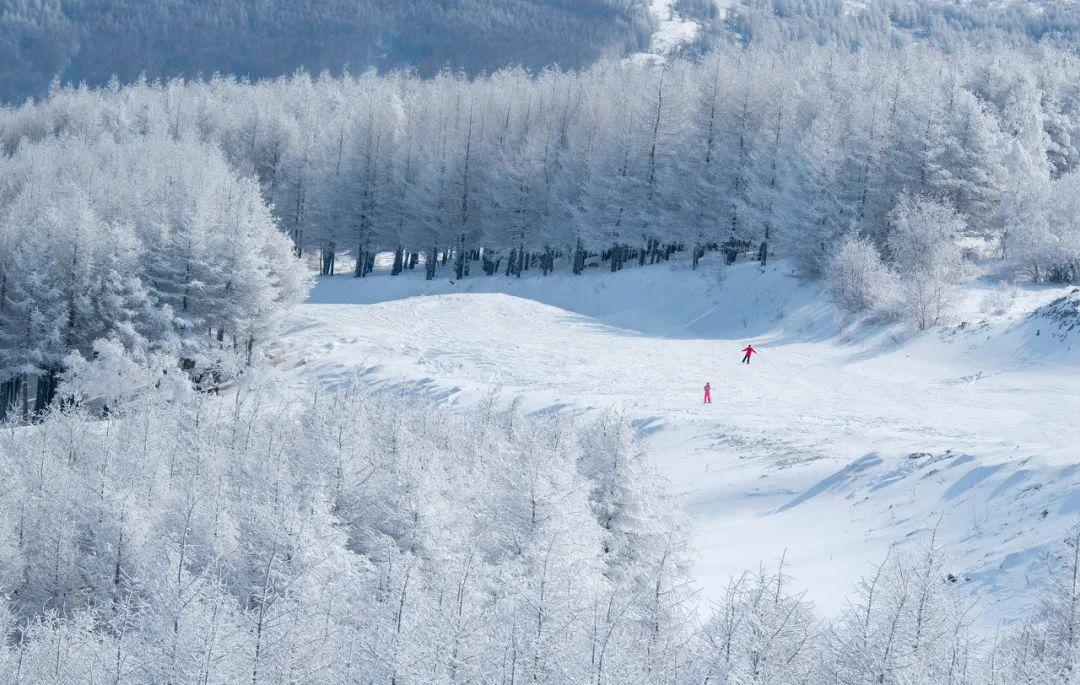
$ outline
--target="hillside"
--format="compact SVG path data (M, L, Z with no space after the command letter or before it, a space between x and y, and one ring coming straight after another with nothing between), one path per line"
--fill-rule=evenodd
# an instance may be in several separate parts
M703 47L718 42L786 44L792 41L811 40L851 49L878 48L889 45L922 43L948 50L962 50L970 44L1031 46L1041 41L1071 44L1080 33L1080 17L1075 0L893 0L784 0L780 3L769 0L685 0L684 14L701 27L700 43Z
M785 44L808 40L855 49L921 42L949 50L971 43L1029 45L1042 41L1073 41L1080 30L1075 0L1047 1L1026 0L951 2L936 0L872 0L865 2L802 0L489 0L320 0L247 2L175 0L33 0L0 6L0 105L46 96L52 82L103 86L114 76L123 84L145 75L150 80L223 74L252 79L274 78L304 69L312 73L407 69L426 77L448 68L476 75L516 65L534 72L553 65L566 69L586 68L600 60L658 56L709 49L719 43Z
M54 77L63 82L103 85L113 76L126 83L144 74L151 80L222 73L255 79L291 74L302 67L313 73L410 68L427 77L445 68L477 74L516 64L534 70L556 65L571 69L588 65L602 58L618 58L646 48L654 27L645 0L467 0L451 2L436 0L272 0L267 2L195 1L34 0L0 6L0 103L45 96Z
M694 273L679 263L557 280L537 278L426 282L414 277L324 278L269 354L291 385L363 383L453 404L470 405L492 393L537 415L579 416L615 407L637 426L664 472L675 482L695 520L693 542L699 554L693 575L704 599L718 599L731 574L784 557L787 570L827 616L838 613L855 578L886 556L891 545L925 542L935 526L951 557L951 573L964 581L985 627L1024 612L1045 571L1044 554L1056 545L1080 512L1080 477L1071 448L1080 437L1073 417L1080 406L1080 393L1070 379L1080 366L1080 340L1070 328L1070 288L1005 285L982 280L961 289L948 327L916 335L901 326L854 325L840 320L817 286L799 281L783 261L763 271L750 263L726 269L720 282L715 264ZM749 367L738 364L739 349L751 341L761 351ZM702 406L699 390L707 380L714 386L714 405Z

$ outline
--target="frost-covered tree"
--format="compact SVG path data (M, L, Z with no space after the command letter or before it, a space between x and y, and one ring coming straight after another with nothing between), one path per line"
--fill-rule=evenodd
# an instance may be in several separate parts
M118 143L106 137L87 145L67 137L24 147L9 158L1 159L0 234L10 248L0 278L4 285L0 306L0 379L7 400L0 411L23 408L32 401L38 413L51 403L68 354L74 352L89 356L96 341L107 338L136 353L168 352L198 374L217 368L230 357L249 360L255 343L268 335L285 311L306 294L306 277L269 212L253 180L239 177L216 151L204 144L149 137Z
M1048 556L1049 565L1047 582L1032 613L1016 628L1001 635L994 649L992 668L995 681L1003 683L1046 682L1069 682L1074 679L1080 659L1080 526L1074 526L1063 541Z
M859 581L856 594L842 616L830 629L826 638L830 646L823 680L845 682L907 683L961 683L978 682L979 672L975 664L976 650L970 624L970 607L954 591L955 576L945 571L943 551L935 544L936 534L926 545L914 550L894 549L886 560Z
M1077 192L1080 188L1080 176L1074 171L1050 181L1045 185L1028 183L1013 190L1009 199L1010 226L1004 242L1008 255L1029 266L1034 281L1073 282L1080 278L1080 224L1077 220L1078 202Z
M922 172L925 183L925 191L937 197L943 198L968 218L972 225L985 227L988 233L990 225L1001 199L1001 184L1004 171L1001 146L1004 138L995 131L997 124L992 115L986 112L974 94L967 90L949 94L948 108L943 116L932 119L938 125L930 127Z
M901 291L898 276L883 263L877 250L868 239L850 236L841 243L826 270L827 283L834 299L844 310L855 313L864 312L886 316L895 313L900 303Z
M928 198L902 194L889 216L890 227L887 245L891 265L902 276L903 308L910 319L922 330L939 323L947 312L950 287L959 279L963 266L958 241L966 227L963 217L949 204Z
M350 388L321 392L312 404L279 406L264 402L258 373L241 378L231 399L193 392L189 379L164 365L151 368L122 385L106 380L143 362L116 342L97 345L97 358L73 362L61 391L74 402L49 412L39 423L0 435L0 466L9 513L0 525L1 619L21 637L0 646L0 673L45 679L270 683L290 679L330 684L368 678L398 682L670 682L682 673L691 626L687 610L685 543L671 497L624 425L613 417L578 424L533 420L489 403L461 413ZM86 411L91 392L111 403L106 416ZM596 450L618 446L617 464Z
M819 666L815 661L819 648L819 629L812 605L788 589L789 578L784 573L782 561L776 573L762 568L753 573L745 573L730 581L722 599L712 610L711 615L699 632L695 664L697 682L738 683L783 683L812 682Z

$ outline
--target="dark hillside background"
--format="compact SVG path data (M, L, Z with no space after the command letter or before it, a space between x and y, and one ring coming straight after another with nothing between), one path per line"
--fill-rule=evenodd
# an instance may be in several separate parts
M569 68L585 66L603 57L618 57L647 47L651 29L646 0L0 0L0 101L9 103L47 94L51 82L103 84L114 75L123 83L145 74L150 79L218 73L258 78L291 73L302 67L311 72L411 67L426 76L445 68L476 74L515 64L533 70L553 65Z

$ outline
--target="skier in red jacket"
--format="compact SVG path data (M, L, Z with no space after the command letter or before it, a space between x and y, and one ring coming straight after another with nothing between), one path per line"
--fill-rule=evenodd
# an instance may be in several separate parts
M751 355L757 352L753 347L751 343L748 346L740 351L744 352L744 356L741 362L749 365L750 361Z
M704 387L704 403L711 403L711 384L707 382Z

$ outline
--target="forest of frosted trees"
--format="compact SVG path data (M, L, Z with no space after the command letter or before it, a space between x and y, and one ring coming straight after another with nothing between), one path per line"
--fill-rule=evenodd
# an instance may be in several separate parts
M447 74L424 80L402 73L335 78L298 76L251 84L225 79L57 91L45 102L5 110L0 118L0 142L9 153L44 138L66 135L82 140L156 138L206 143L220 149L239 174L254 174L298 252L320 256L325 274L340 270L335 257L347 250L356 275L367 275L375 252L398 252L394 272L424 264L432 277L444 264L460 279L480 272L514 274L526 268L580 271L586 259L616 269L629 258L643 262L717 246L796 256L810 273L820 273L842 236L856 235L874 242L884 257L900 196L943 204L957 213L964 233L998 241L1001 252L1030 265L1039 278L1073 279L1077 261L1066 239L1076 231L1066 206L1080 156L1080 63L1070 51L962 49L948 54L920 46L857 52L797 43L786 48L732 48L658 69L634 63L604 63L580 72L506 70L475 80Z
M72 354L91 354L95 341L109 339L143 358L169 353L187 373L226 375L250 358L255 344L306 294L308 275L295 259L252 178L238 175L211 144L151 135L120 141L105 136L89 142L61 134L0 158L0 421L8 414L25 416L43 411L54 399L58 381Z
M626 424L612 413L581 421L527 418L489 398L470 410L451 409L345 387L292 403L276 403L263 375L247 374L231 398L203 393L160 367L131 372L122 348L99 345L99 372L65 380L59 391L72 401L35 424L0 431L0 631L0 678L11 683L643 683L838 683L931 684L1067 682L1080 663L1080 533L1074 531L1048 559L1049 582L1027 618L989 638L977 627L979 613L962 586L968 582L936 544L899 547L853 582L848 607L840 616L824 620L794 588L782 562L735 577L715 605L702 605L688 573L692 551L674 499ZM87 387L114 407L106 417L82 403ZM124 387L99 382L119 369L130 372ZM132 385L143 388L136 398L123 395Z
M995 45L1031 46L1042 41L1058 42L1066 46L1080 35L1080 16L1071 4L1036 0L1006 0L999 2L951 2L947 0L874 0L857 4L840 0L739 0L724 4L685 0L681 6L705 28L698 42L706 46L714 42L736 41L779 44L796 40L810 40L841 45L847 48L879 48L890 45L920 43L948 50L974 43L987 47Z

